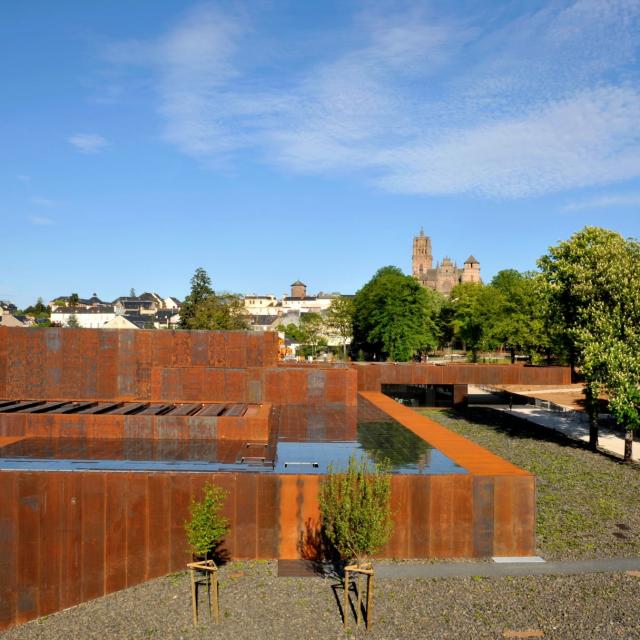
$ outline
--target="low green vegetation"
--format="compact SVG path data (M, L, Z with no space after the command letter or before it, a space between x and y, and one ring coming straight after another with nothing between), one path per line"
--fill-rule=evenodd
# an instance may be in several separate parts
M539 553L547 559L634 556L640 554L640 469L635 465L626 465L605 456L597 454L557 433L489 409L472 409L462 412L421 409L420 412L522 468L537 475L537 541Z
M223 540L229 529L229 523L227 518L220 514L228 493L222 488L211 483L204 486L203 491L203 496L201 500L193 500L190 507L190 519L185 522L184 526L188 544L193 554L209 560L218 545Z
M391 477L386 466L373 463L364 455L359 461L355 456L350 456L347 469L337 470L330 465L327 474L323 479L320 487L319 500L323 534L343 560L355 560L359 566L368 561L374 553L388 541L393 529L390 500L391 496Z

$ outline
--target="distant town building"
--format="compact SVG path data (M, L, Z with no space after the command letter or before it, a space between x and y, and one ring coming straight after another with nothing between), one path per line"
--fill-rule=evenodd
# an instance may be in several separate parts
M0 327L4 326L9 327L23 327L27 326L26 318L14 315L10 309L0 308ZM13 306L15 310L15 305L10 305Z
M465 261L463 267L459 268L450 258L446 257L434 267L430 236L425 236L422 228L419 235L415 236L413 240L412 275L424 286L432 289L447 297L450 295L451 291L457 284L469 282L481 283L480 264L472 255Z
M251 294L243 296L245 309L249 315L256 316L278 316L282 309L281 304L279 304L276 296L272 294L260 295Z
M103 328L110 329L140 329L140 327L129 320L123 315L117 315L111 320L104 324Z
M56 326L67 326L71 317L75 315L79 327L86 328L102 328L107 323L115 319L116 315L112 306L106 305L100 305L92 308L64 307L59 307L53 310L51 314L51 323Z

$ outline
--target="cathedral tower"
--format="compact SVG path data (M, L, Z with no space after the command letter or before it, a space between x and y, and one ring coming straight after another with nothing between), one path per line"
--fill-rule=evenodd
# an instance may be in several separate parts
M412 272L413 276L421 280L425 278L428 270L432 269L433 263L431 244L431 239L425 235L422 227L419 235L414 237L413 243Z

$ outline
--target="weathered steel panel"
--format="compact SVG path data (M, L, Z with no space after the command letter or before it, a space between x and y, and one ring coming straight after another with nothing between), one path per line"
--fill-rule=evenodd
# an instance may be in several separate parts
M411 534L408 541L408 551L407 556L413 558L423 558L428 556L431 534L431 530L429 518L430 510L430 478L427 476L410 476L409 497L409 508L411 527ZM405 527L406 523L398 523L396 526Z
M170 537L171 515L171 477L167 474L150 474L146 475L148 500L147 535L147 546L145 550L146 563L145 572L145 579L165 574L171 571Z
M6 328L0 328L0 397L5 398L10 397L7 387L8 348L8 333Z
M126 508L128 479L127 474L121 473L106 474L105 493L105 520L108 534L105 538L104 557L105 557L104 588L105 593L111 592L127 587L126 566L127 512Z
M146 541L148 505L146 491L146 479L144 474L132 473L127 473L127 498L125 520L126 518L126 582L127 586L138 584L144 580L146 567L145 555L147 547Z
M238 558L249 559L257 557L257 510L258 506L257 495L258 480L255 474L237 474L235 490L236 502L235 536L236 553Z
M493 547L494 529L494 479L490 477L483 477L479 476L473 478L473 523L472 527L473 537L473 555L476 557L489 557L494 555Z
M81 488L82 512L81 539L81 553L82 573L81 596L82 601L93 599L104 593L104 545L106 533L104 524L105 502L105 479L104 474L97 474L87 473L83 479Z
M18 543L17 554L17 604L16 617L17 621L25 621L37 617L39 605L39 569L41 558L41 544L40 513L42 506L42 485L39 474L26 473L18 475L17 495L18 503L17 526Z
M64 520L64 504L62 499L61 482L52 482L42 478L41 490L42 500L40 512L40 533L42 553L38 588L39 592L39 616L45 615L57 611L61 608L60 577L62 559L60 552L61 544L64 534L63 526Z
M0 472L0 629L8 626L15 622L17 599L17 583L18 549L20 537L17 525L18 521L18 499L17 482L18 474L11 472Z
M270 559L278 556L278 545L279 533L277 516L279 500L278 490L279 486L277 477L268 475L256 475L257 483L257 491L256 489L258 507L257 516L257 540L256 559Z
M63 482L63 497L65 512L65 527L62 542L61 584L62 599L64 607L72 606L81 602L82 566L82 521L83 515L82 492L82 483L84 474L68 473L60 475L59 481ZM56 482L54 474L48 474L47 480Z

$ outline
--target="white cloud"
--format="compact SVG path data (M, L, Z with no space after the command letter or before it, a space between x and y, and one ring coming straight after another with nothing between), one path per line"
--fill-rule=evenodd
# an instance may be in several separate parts
M190 13L168 33L154 41L131 41L112 45L107 55L112 63L149 66L153 71L165 138L184 153L207 160L233 156L234 152L249 149L259 158L297 172L357 172L382 188L398 192L433 194L471 193L488 197L511 198L534 196L585 186L602 185L640 176L640 138L637 127L640 105L635 59L640 43L640 4L632 0L578 0L548 6L506 21L493 15L436 15L427 13L421 2L390 13L372 9L355 17L348 37L336 38L340 46L329 47L312 61L287 54L286 43L278 43L285 59L272 67L259 50L248 53L259 39L243 17L223 13L207 4Z
M102 151L110 144L103 136L96 134L83 134L79 133L71 136L67 141L82 153L89 154L94 154Z
M35 196L30 198L30 202L38 206L47 207L52 207L56 206L55 201L47 198Z
M621 193L617 194L606 194L579 201L569 203L562 207L560 211L571 212L595 208L628 207L640 207L640 193Z
M386 188L408 192L441 194L461 192L474 192L491 197L512 198L540 195L571 188L608 183L634 177L640 173L640 133L637 126L640 116L640 93L634 90L608 87L578 94L569 99L552 103L545 108L531 111L519 118L507 119L457 131L430 145L411 144L380 154L377 159L384 174L380 181Z
M54 224L54 220L50 218L42 216L29 216L29 222L34 225L39 226L48 226Z
M25 175L16 175L17 179L24 183L29 183L31 180L31 176Z

